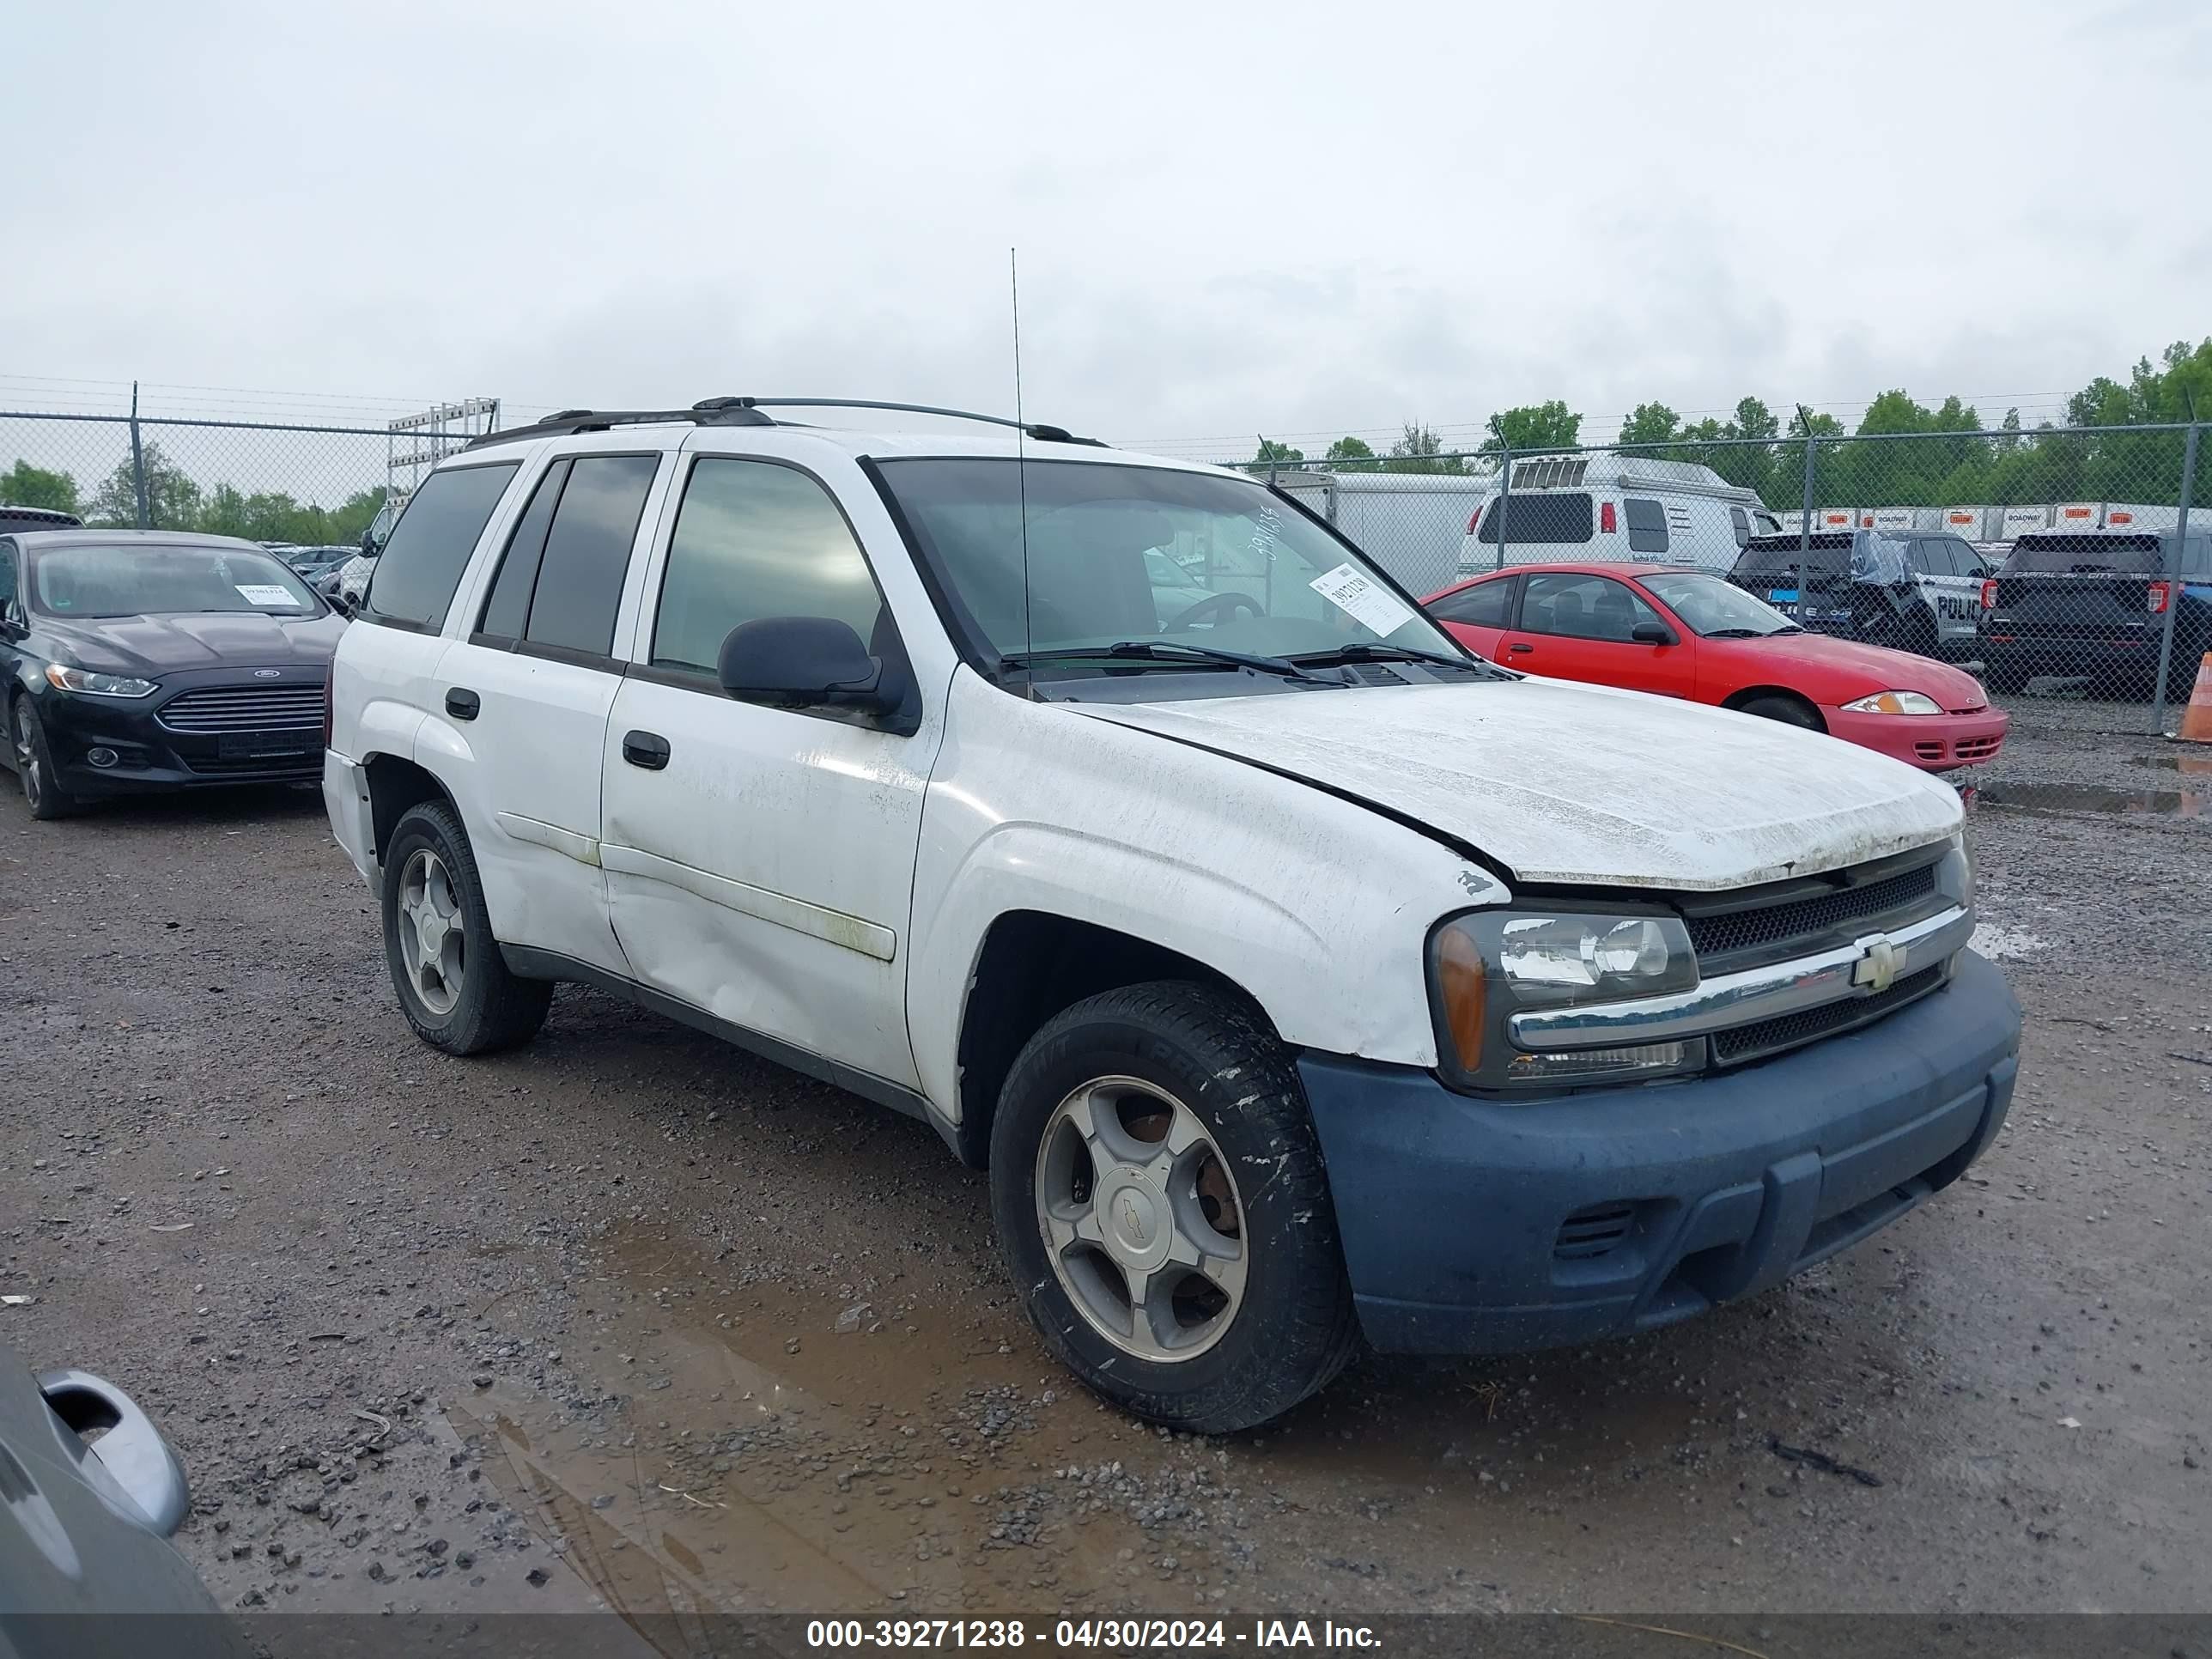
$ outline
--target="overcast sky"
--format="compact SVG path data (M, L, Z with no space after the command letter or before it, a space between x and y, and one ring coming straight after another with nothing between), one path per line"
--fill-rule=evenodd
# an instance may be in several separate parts
M1600 438L1646 398L1688 413L1724 410L1741 395L1847 407L1892 386L2041 415L2088 378L2212 329L2212 202L2203 187L2212 7L2199 1L1758 3L1309 6L652 3L0 3L0 61L9 64L8 275L0 281L0 391L13 404L88 404L136 376L173 407L255 404L197 387L395 401L496 394L515 406L665 404L726 392L876 396L1001 410L1012 403L1006 249L1018 245L1027 412L1116 439L1249 451L1250 434L1475 427L1494 408L1562 396Z

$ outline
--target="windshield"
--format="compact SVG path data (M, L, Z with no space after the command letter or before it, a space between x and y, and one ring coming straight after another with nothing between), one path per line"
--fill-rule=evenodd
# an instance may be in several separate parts
M1667 605L1692 632L1702 636L1753 637L1801 630L1787 617L1750 594L1713 574L1686 572L1654 574L1640 577L1644 586Z
M994 459L893 459L879 464L882 476L974 632L1003 659L1134 643L1218 650L1277 659L1382 645L1463 659L1465 654L1390 587L1365 560L1255 483L1165 469L1108 464ZM1028 603L1024 617L1024 499Z
M112 617L171 613L234 612L285 615L319 614L322 608L296 574L274 556L254 550L210 545L153 544L133 546L88 544L43 550L33 560L29 586L36 609L59 617Z

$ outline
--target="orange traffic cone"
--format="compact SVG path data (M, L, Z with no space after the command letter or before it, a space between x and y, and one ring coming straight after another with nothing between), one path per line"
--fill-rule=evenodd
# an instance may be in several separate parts
M2212 744L2212 652L2207 652L2200 661L2188 704L2183 711L2178 736L2180 740Z

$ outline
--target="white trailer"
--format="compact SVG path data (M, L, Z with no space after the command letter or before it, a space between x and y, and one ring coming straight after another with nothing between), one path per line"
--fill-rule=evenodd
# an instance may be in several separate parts
M1461 545L1484 498L1495 489L1498 476L1493 467L1480 473L1324 472L1286 471L1277 474L1275 483L1328 522L1419 598L1456 580Z
M2101 527L2103 516L2103 502L2076 502L2060 503L2052 510L2050 527L2057 530L2094 530Z
M1940 528L1973 544L1996 538L1996 526L1992 520L1999 510L1984 505L1942 508Z
M2109 502L2105 504L2103 528L2154 532L2172 532L2179 526L2179 506L2150 504ZM2192 512L2192 526L2196 522L2197 514Z
M1996 532L1991 539L2009 544L2021 535L2050 528L2051 525L2051 508L2046 505L2014 505L2003 507L1993 529Z

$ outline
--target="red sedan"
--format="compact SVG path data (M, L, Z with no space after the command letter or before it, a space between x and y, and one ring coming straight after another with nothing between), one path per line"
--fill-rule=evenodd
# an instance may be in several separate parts
M1424 602L1431 616L1462 643L1492 660L1522 672L1664 695L1733 708L1834 735L1934 772L1986 761L1997 754L2008 725L2008 714L1989 706L1982 684L1960 669L1910 653L1807 632L1767 605L1710 571L1677 566L1560 563L1509 568L1443 590Z

